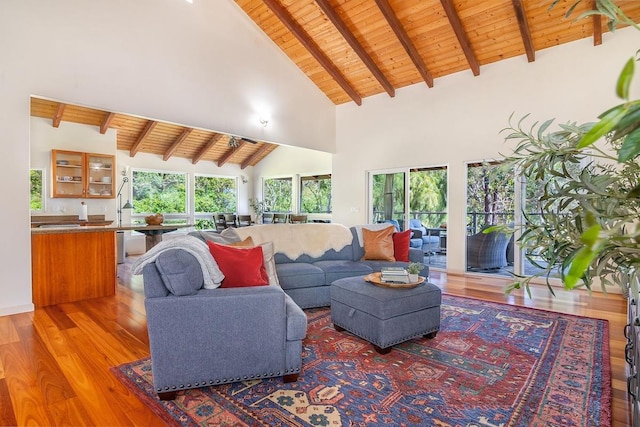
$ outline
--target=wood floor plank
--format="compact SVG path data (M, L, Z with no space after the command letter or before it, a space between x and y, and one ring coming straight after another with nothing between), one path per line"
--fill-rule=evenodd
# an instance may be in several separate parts
M0 346L0 359L5 369L5 379L7 388L8 388L16 424L21 426L28 425L48 426L53 425L53 421L49 416L45 398L42 393L36 377L36 367L28 364L29 357L19 342Z
M80 330L75 329L66 332L73 336L73 344L78 350L78 355L72 363L66 362L65 365L71 375L78 375L78 381L84 386L84 392L77 395L91 397L100 396L94 401L87 402L92 408L92 414L104 414L105 411L109 411L109 422L100 418L107 425L134 425L134 419L140 419L157 418L143 403L110 372L110 368L126 362L115 363L111 361L96 347L91 345L93 341L93 337ZM135 356L129 361L138 360Z
M4 378L0 378L0 426L13 426L17 425L17 423L13 409L9 388L6 383L6 381Z
M0 345L19 341L19 338L16 331L15 332L14 324L10 316L4 316L0 318Z

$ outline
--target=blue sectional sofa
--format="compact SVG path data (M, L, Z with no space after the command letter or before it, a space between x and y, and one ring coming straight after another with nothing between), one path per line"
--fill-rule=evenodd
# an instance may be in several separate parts
M294 239L303 227L334 227L340 225L334 224L268 224L236 229L227 229L221 236L230 241L237 241L250 235L255 244L263 243L263 239L268 238L273 241L276 249L275 258L277 276L283 290L302 308L330 306L330 284L334 281L345 277L362 276L379 271L382 267L391 266L406 266L411 262L423 263L424 255L421 249L409 248L409 262L395 261L362 260L364 249L359 236L358 229L363 227L380 228L380 224L349 227L351 242L339 250L330 249L319 255L313 255L303 254L294 259L278 251L279 244L278 239ZM205 232L197 232L193 234L203 239L213 239L217 237ZM426 277L430 274L426 264L419 275ZM271 229L278 233L270 233Z
M187 389L253 379L281 376L287 381L295 381L301 369L302 341L306 334L307 318L302 308L331 306L330 284L338 279L369 274L387 265L406 266L408 262L361 260L364 253L357 227L348 228L334 224L273 224L226 230L222 233L196 232L190 233L204 241L209 240L220 243L238 242L250 236L254 244L266 243L266 238L273 243L275 269L279 286L270 278L268 286L205 289L207 280L202 260L209 257L207 245L190 237L163 242L144 255L149 257L134 268L141 270L144 282L145 302L155 390L163 401L175 398L176 392ZM410 261L423 262L422 250L409 248ZM333 244L329 230L339 237L340 245ZM426 265L420 275L429 276ZM322 249L332 245L337 248Z

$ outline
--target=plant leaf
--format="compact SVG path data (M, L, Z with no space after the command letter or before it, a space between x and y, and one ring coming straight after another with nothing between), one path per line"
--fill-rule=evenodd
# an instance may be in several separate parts
M640 154L640 128L637 128L626 137L623 143L618 152L618 160L621 162L625 162L630 160L636 157Z
M616 87L617 96L628 101L629 97L629 88L634 74L635 68L635 61L633 57L628 60L619 76Z
M617 107L610 110L584 135L578 143L577 148L584 148L592 144L612 130L628 111L628 107L625 103Z

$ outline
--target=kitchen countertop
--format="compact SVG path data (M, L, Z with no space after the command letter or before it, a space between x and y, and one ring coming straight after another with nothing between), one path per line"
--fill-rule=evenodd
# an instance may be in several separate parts
M192 224L182 224L140 225L130 225L132 224L118 226L116 225L85 225L79 226L76 224L64 224L56 225L49 224L45 227L36 227L31 229L31 234L51 234L72 233L121 231L132 230L144 232L146 230L166 230L191 227L194 225Z

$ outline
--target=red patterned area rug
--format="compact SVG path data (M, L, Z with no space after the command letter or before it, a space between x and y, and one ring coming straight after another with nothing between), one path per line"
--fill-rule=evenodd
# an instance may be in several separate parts
M331 322L329 309L308 310L309 325L307 337L303 344L303 370L297 383L284 384L281 378L244 382L179 392L176 401L160 402L153 390L150 359L145 359L112 368L114 374L170 425L358 426L368 425L500 427L513 426L611 426L611 381L608 325L606 321L446 295L443 299L440 331L434 339L417 339L398 345L387 355L377 354L369 343L348 333L335 331Z

